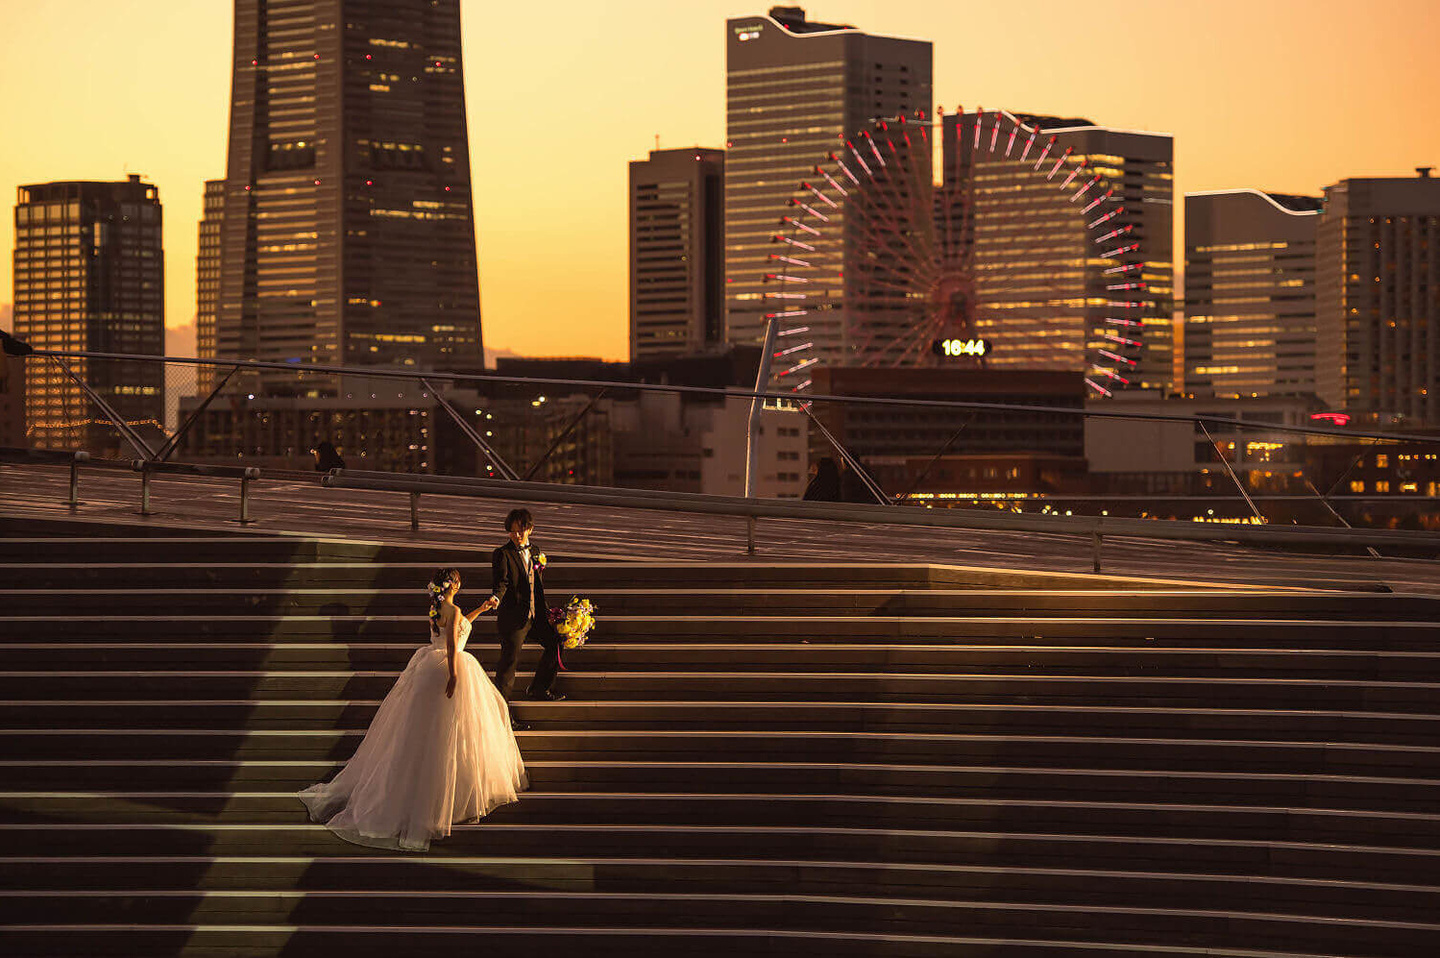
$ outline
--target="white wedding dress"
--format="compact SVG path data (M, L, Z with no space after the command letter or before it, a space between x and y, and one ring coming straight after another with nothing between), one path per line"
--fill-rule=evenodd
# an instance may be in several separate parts
M452 824L478 819L500 805L515 801L528 782L505 700L475 658L463 649L471 624L451 606L442 611L441 632L416 651L382 703L354 756L330 782L312 786L298 793L313 818L347 841L374 847L426 850L432 840L450 835ZM449 676L444 630L456 628L457 681L453 697L444 695Z

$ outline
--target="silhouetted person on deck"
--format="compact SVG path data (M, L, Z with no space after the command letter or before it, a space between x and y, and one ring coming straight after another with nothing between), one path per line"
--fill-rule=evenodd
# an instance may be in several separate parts
M320 441L312 451L316 458L315 471L320 472L328 472L334 469L345 469L345 463L333 444L328 441Z
M851 503L876 504L877 498L865 481L847 462L842 461L840 472L840 501ZM864 469L864 463L858 464Z
M811 477L803 496L804 500L833 502L840 500L841 484L841 475L835 460L830 457L823 457L813 464L810 471Z

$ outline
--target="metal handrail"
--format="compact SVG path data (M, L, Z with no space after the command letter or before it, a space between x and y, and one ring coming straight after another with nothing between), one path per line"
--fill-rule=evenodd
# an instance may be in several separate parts
M737 497L649 490L627 491L601 487L448 476L411 476L339 468L319 477L321 487L398 492L408 496L411 529L419 530L418 502L421 494L610 507L728 516L746 520L747 552L754 555L756 523L759 518L845 522L1089 537L1093 544L1093 571L1101 572L1101 550L1104 536L1145 539L1236 542L1275 545L1326 545L1359 548L1383 547L1417 551L1440 557L1440 537L1428 532L1275 525L1242 525L1108 517L1019 514L1006 511L948 510ZM196 464L88 459L83 452L69 456L71 472L69 504L77 507L76 474L80 463L136 469L142 476L142 514L149 514L149 476L156 471L191 478L224 476L241 479L240 523L249 524L249 486L267 478L292 483L297 476L288 473L266 476L256 467L218 467ZM16 449L17 456L0 455L0 461L37 461ZM65 462L65 456L44 456L39 461Z
M1229 541L1270 544L1371 545L1425 550L1440 554L1440 538L1433 533L1404 530L1362 530L1292 525L1234 525L1109 517L1074 517L961 510L902 509L871 504L846 504L778 499L757 499L647 490L624 491L599 487L446 476L402 476L386 473L339 470L321 479L324 487L362 489L481 498L494 498L667 511L680 511L745 518L805 519L1084 536L1120 536L1130 538Z
M636 391L705 395L720 398L836 403L856 405L1025 412L1140 421L1210 423L1249 431L1302 434L1403 443L1440 443L1440 434L1416 434L1350 430L1245 421L1218 416L1193 415L931 399L780 393L754 390L741 387L723 388L647 383L395 369L387 367L367 367L288 363L250 360L228 360L101 352L35 349L33 356L155 362L173 364L276 370L300 373L418 381L422 377L454 383L478 383L554 385L591 389L609 388Z

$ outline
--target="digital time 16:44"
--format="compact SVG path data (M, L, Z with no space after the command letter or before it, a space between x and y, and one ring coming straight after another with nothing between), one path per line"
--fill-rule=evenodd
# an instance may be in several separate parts
M966 357L983 357L989 354L991 350L991 346L988 340L981 338L962 339L954 338L935 340L932 347L934 352L938 355L949 358Z

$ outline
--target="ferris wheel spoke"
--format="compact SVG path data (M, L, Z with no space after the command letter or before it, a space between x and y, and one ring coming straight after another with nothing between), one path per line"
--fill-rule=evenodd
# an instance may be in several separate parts
M873 179L874 174L870 166L866 161L850 139L844 139L845 145L865 175Z
M1053 179L1058 172L1061 167L1073 152L1073 147L1066 147L1062 155L1056 160L1054 165L1046 177L1047 182Z
M1027 160L1029 152L1033 145L1038 134L1038 128L1029 128L1029 136L1019 158L1019 162L1023 163Z
M904 250L909 253L912 262L915 266L914 273L927 275L933 271L933 255L917 246L900 223L889 216L879 223L869 216L862 218L860 232L863 236L885 241L887 248L896 237L900 238Z
M1103 179L1102 174L1096 173L1093 177L1082 186L1081 189L1071 196L1070 201L1072 203L1076 202L1098 183ZM1097 197L1096 202L1102 201L1104 197ZM1092 207L1086 207L1085 210L1089 209Z
M1045 162L1051 151L1058 141L1058 136L1052 135L1044 146L1041 153L1034 164L1033 170L1038 171Z
M1087 225L1087 229L1094 229L1125 213L1125 206L1116 206L1101 216L1091 221Z
M1088 163L1088 159L1082 158L1072 169L1067 177L1058 188L1061 193L1067 190L1073 182L1080 174L1084 170Z
M933 252L917 245L914 236L924 228L924 222L917 216L914 202L907 204L899 186L889 177L880 177L871 181L881 188L876 199L883 198L894 203L869 204L861 203L858 208L864 217L891 235L900 237L916 261L927 263L933 260ZM878 219L873 214L877 212L881 215ZM904 212L911 214L908 218L904 216Z
M900 234L902 242L898 246L893 242L897 234L894 223L876 223L863 219L856 231L865 239L883 247L890 255L908 254L912 274L928 274L934 271L935 257L931 251L921 249L912 241L907 240Z

